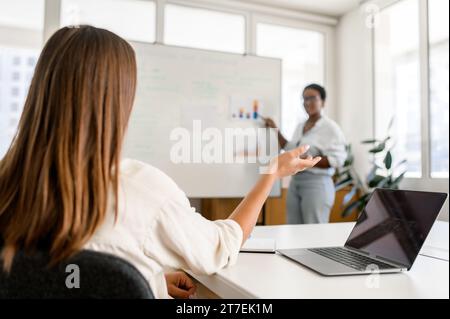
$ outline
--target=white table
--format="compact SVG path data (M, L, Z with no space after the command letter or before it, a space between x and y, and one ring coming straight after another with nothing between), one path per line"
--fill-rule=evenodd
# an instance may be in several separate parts
M190 273L198 282L220 298L383 298L449 298L449 262L441 259L432 258L419 255L410 271L404 273L373 275L326 277L320 275L278 254L250 253L241 253L236 265L224 269L212 276L201 276ZM343 245L355 223L335 223L333 224L299 225L265 226L256 227L252 235L255 238L272 238L276 240L277 248L282 249ZM449 222L435 222L421 252L430 256L437 252L443 252L448 258L449 240ZM442 254L436 257L442 258Z

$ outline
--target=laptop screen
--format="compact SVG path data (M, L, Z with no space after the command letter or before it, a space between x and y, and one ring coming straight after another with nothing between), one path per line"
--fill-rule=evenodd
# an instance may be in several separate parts
M418 254L447 196L443 193L422 192L384 189L376 189L373 193L365 208L361 213L346 243L347 246L361 250L365 252L397 262L410 268Z

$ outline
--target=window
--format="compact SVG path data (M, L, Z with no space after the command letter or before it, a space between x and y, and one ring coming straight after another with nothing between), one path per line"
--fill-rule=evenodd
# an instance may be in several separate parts
M12 1L0 0L0 115L0 159L4 156L17 130L17 126L23 109L23 105L27 94L32 74L41 48L42 41L44 14L44 0L18 0Z
M164 42L165 44L229 52L238 53L245 53L245 17L241 15L227 13L203 9L192 8L183 6L169 4L165 6L164 31Z
M61 5L61 26L87 24L107 29L126 39L136 41L151 42L155 42L155 16L156 8L155 3L151 1L129 0L62 0Z
M44 0L16 0L12 1L8 0L0 0L0 26L25 30L43 30L44 20Z
M257 33L256 44L257 46L256 53L261 56L273 57L282 59L282 101L281 124L281 131L289 140L293 134L296 127L300 121L306 119L306 113L303 108L301 96L304 87L310 83L324 84L324 34L319 32L262 23L258 23L256 31Z
M430 147L431 153L431 177L436 178L441 177L448 178L449 174L449 0L429 0L428 4L429 10L429 65L430 83L429 87L430 91L430 122L431 143Z
M394 161L407 160L407 177L421 177L422 173L421 140L421 107L420 84L419 39L419 13L417 0L404 0L390 6L381 11L379 17L379 25L374 29L375 51L375 133L377 138L382 138L389 134L393 139L391 145L395 145L392 151ZM388 126L392 118L394 119L393 125L389 133Z

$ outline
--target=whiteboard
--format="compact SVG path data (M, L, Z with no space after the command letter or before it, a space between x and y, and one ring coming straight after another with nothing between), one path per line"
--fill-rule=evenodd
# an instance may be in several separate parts
M220 145L217 140L201 135L211 128L222 134L222 146L228 145L225 134L226 130L254 128L264 128L263 121L251 112L257 106L260 113L264 116L269 116L279 123L280 117L281 91L281 60L252 56L137 42L132 42L137 57L138 77L136 96L126 136L124 148L124 156L140 160L159 168L173 179L189 198L225 198L245 196L260 177L259 167L265 163L246 161L228 161L222 153L222 161L218 160L220 153L217 149L210 152L215 160L204 160L205 145ZM186 142L188 139L190 154L174 151L174 147ZM281 196L281 186L279 180L272 190L269 196ZM188 161L174 160L173 153L190 157ZM248 141L244 153L248 155L252 152L252 142ZM257 143L262 142L259 134ZM269 155L276 156L277 150ZM185 132L180 135L173 132Z

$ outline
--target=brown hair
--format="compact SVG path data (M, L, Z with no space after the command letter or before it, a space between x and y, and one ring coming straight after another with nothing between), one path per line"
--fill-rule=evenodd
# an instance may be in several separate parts
M0 236L3 242L1 254L4 269L9 271L17 250L28 252L43 248L50 253L50 265L66 259L81 249L105 218L109 191L113 191L115 202L115 213L117 218L118 177L121 146L134 99L136 83L136 66L134 50L126 41L109 31L89 26L60 28L46 43L36 66L17 132L8 151L0 163Z

